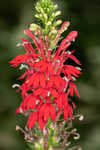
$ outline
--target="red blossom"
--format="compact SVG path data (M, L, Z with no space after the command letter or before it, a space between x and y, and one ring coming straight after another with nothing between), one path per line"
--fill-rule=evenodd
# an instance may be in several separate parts
M68 52L70 51L66 51L69 46L71 45L71 41L75 39L77 36L77 31L73 31L68 34L65 39L63 39L58 48L57 48L55 53L52 53L51 50L49 43L49 39L47 35L45 35L45 43L42 37L42 32L38 29L37 32L38 36L36 36L28 29L26 29L25 32L33 41L35 48L34 48L29 40L22 38L23 46L25 50L26 53L18 56L9 62L12 66L16 67L21 64L23 64L27 65L26 70L26 72L18 79L22 79L25 78L25 79L24 83L18 88L21 90L22 98L22 102L18 109L17 108L16 113L20 113L20 112L24 114L28 112L29 114L28 120L27 124L28 128L32 128L38 120L38 124L42 130L50 117L54 122L56 119L60 114L62 112L65 120L68 120L68 118L74 119L73 116L73 110L75 107L75 105L72 101L72 106L69 102L69 93L72 97L74 92L75 92L76 96L80 97L79 96L77 89L74 83L74 79L72 78L76 78L81 74L80 69L76 67L68 64L68 58L72 59L76 64L80 65L80 61L73 55L74 51ZM69 25L69 22L66 22L64 25ZM63 63L67 60L67 64ZM62 27L63 28L63 24Z
M68 120L68 116L69 117L73 120L74 119L73 116L73 110L71 105L69 104L67 105L65 105L64 108L64 119L67 120Z
M78 96L80 98L76 85L71 81L70 83L69 81L69 90L68 92L72 97L75 91L76 96Z
M36 97L32 94L28 94L23 100L18 110L17 109L17 114L19 110L20 113L20 109L21 111L22 109L24 114L27 110L31 109L34 109L36 105L36 103L37 97Z

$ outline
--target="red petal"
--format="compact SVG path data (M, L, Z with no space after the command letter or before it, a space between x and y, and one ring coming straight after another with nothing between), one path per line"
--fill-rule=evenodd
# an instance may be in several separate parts
M74 56L72 55L68 55L69 59L70 58L74 61L79 65L81 65L80 61Z
M33 81L37 78L38 74L37 71L36 73L32 73L34 74L29 78L31 79L27 80L27 87L30 87L33 83Z
M54 106L51 105L50 108L50 113L52 120L55 120L56 116L56 111L54 107Z
M56 76L54 78L54 83L56 88L59 89L61 85L60 84L59 78L60 77Z
M76 85L74 83L74 88L76 96L80 98L80 96L77 89Z
M61 84L60 88L63 89L66 87L66 81L59 76L60 86Z
M24 79L27 74L27 72L26 72L17 79L19 80Z
M52 70L54 70L52 64L48 64L48 70L49 74L53 74L54 71Z
M39 77L40 81L40 84L42 88L45 88L46 84L45 77L43 73L41 73Z
M41 118L39 118L38 122L41 129L43 129L45 124L45 121Z
M72 82L69 82L69 92L72 97L75 90L75 92L76 96L80 98L76 85Z
M33 83L33 88L36 88L34 89L38 88L39 84L39 78L36 78ZM38 75L37 77L39 77Z
M19 108L16 109L16 114L20 113Z
M59 109L62 108L62 94L56 101L57 105Z
M70 41L69 43L66 43L66 39L62 40L62 41L60 45L55 54L55 59L57 55L58 56L63 49L64 51L71 45Z
M36 105L36 96L35 98L32 94L28 100L27 99L26 109L32 109L30 108L34 109Z
M24 45L24 49L27 51L29 51L34 53L35 51L35 50L32 46L29 40L22 38L22 41Z
M40 48L37 41L35 37L29 29L26 29L25 32L30 38L32 38L33 41L38 50L40 50Z
M54 77L52 75L49 80L47 82L47 87L50 88L53 86L54 81Z
M22 93L22 97L24 97L24 96L29 89L26 84L27 83L23 83L20 87L22 91L21 95Z
M70 22L69 21L65 21L62 25L61 27L62 29L67 28L70 26Z
M45 109L45 105L47 104L43 104L40 109L39 112L39 118L43 117Z
M42 90L44 89L40 88L34 91L34 95L39 96L37 95L42 95L40 94L44 91Z
M67 108L68 104L65 108L64 106L64 119L67 120L68 120L68 106Z
M12 60L8 62L11 64L12 64L13 67L15 67L19 65L20 64L25 62L28 56L25 54L21 54L17 56Z
M45 121L47 121L50 115L50 105L45 105L44 118Z
M69 42L76 38L78 34L78 32L77 31L73 31L69 33L66 38L65 38L67 42Z
M50 91L51 96L54 96L55 98L58 97L58 93L56 89L51 88Z
M69 104L68 108L68 112L71 119L73 120L74 119L73 116L73 110L70 104Z
M27 125L29 129L33 127L34 126L38 116L37 112L32 112L29 116L28 120Z
M62 94L62 101L63 105L67 106L68 103L68 99L66 95L64 94L66 93Z
M34 91L34 95L43 97L43 99L46 95L47 97L48 91L48 90L41 88L38 89Z
M73 95L74 90L73 92L73 86L70 82L69 87L69 92L72 97Z

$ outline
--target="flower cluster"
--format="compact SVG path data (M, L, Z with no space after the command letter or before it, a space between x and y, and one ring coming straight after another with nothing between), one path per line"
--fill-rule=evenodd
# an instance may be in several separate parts
M72 65L68 64L68 59L72 59L77 65L80 65L80 61L73 55L74 51L75 50L69 51L67 50L71 43L77 36L78 33L75 31L70 32L61 42L58 48L56 48L56 51L53 51L50 46L49 41L48 35L42 36L42 32L40 29L36 30L36 35L28 29L26 29L24 33L30 37L32 41L32 44L28 39L22 38L22 42L25 50L25 54L22 54L16 57L12 60L10 62L13 67L16 67L20 65L26 68L26 72L18 79L24 79L24 83L18 87L21 90L22 100L21 104L17 110L16 109L16 113L21 113L26 114L27 112L28 116L27 126L30 130L35 124L37 120L38 123L40 128L43 129L47 122L50 117L54 122L61 115L59 114L63 114L65 120L68 120L68 118L74 119L73 114L73 109L75 108L75 104L69 99L69 95L73 97L74 93L79 97L79 95L75 84L74 83L75 78L76 78L81 74L80 69L79 67L76 67Z

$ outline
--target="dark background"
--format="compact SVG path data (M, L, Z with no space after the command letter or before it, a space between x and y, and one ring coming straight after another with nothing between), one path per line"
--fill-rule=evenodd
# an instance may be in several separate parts
M84 115L84 119L82 122L78 121L74 122L75 127L77 127L78 131L81 135L80 140L76 142L83 147L83 150L100 150L100 1L98 0L56 0L59 6L62 11L62 17L63 21L68 20L72 23L68 31L75 30L79 31L79 35L73 46L77 49L76 56L79 58L83 65L82 70L83 68L83 73L77 82L78 89L80 94L80 100L76 99L77 103L77 107L78 111ZM21 99L19 93L16 93L15 89L11 88L12 84L17 83L17 78L22 72L15 68L11 68L8 62L17 55L21 53L20 49L16 48L16 44L21 41L20 40L23 35L23 29L27 28L29 24L34 21L33 17L34 13L34 5L36 1L30 0L2 0L0 3L0 150L20 150L25 149L26 145L22 134L15 131L16 124L24 125L24 118L21 116L16 116L15 113L16 108L18 107Z

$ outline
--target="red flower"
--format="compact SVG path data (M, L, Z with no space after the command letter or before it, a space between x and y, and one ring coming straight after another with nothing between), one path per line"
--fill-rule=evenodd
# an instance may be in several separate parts
M26 54L22 54L18 56L17 56L12 60L9 62L11 63L13 67L17 67L19 64L23 63L27 60L28 56L27 52Z
M73 80L72 77L75 76L73 77L78 77L79 75L80 74L81 74L80 70L75 67L71 65L64 65L63 70L64 73L67 78Z
M77 97L78 96L80 98L76 85L71 81L70 83L69 81L69 89L68 93L72 96L73 96L74 91Z
M68 104L68 98L64 92L62 93L60 93L58 99L56 99L57 106L60 110L61 109Z
M64 108L64 119L67 120L68 120L68 116L69 117L73 120L74 119L73 116L73 110L71 105L69 104L67 105L65 105Z
M27 110L31 109L34 109L36 105L36 103L37 97L36 97L32 94L28 94L23 100L19 108L16 113L20 112L20 110L24 110L23 111L24 114Z
M47 121L49 117L51 117L53 121L54 119L55 121L56 115L56 111L53 105L49 103L46 103L42 105L39 112L39 117L42 118L43 116L44 121Z
M36 121L38 121L40 127L42 130L50 117L54 122L58 116L59 116L61 112L63 112L65 121L69 118L73 119L73 110L75 107L75 105L72 101L72 106L69 102L69 97L68 99L69 93L72 97L74 92L79 98L79 95L73 79L74 77L77 78L81 73L79 69L78 68L68 64L68 60L69 58L73 60L76 64L80 65L80 63L78 59L73 55L74 51L69 52L68 50L66 53L66 49L71 45L71 41L75 39L77 36L77 32L75 31L70 32L66 37L60 44L55 53L51 52L51 49L49 45L49 40L47 34L45 37L45 42L43 41L42 36L42 32L38 29L37 32L38 36L37 37L28 29L26 29L25 32L32 40L35 48L34 49L29 41L29 40L23 38L22 40L24 48L26 52L26 53L18 56L14 59L10 61L11 65L15 67L23 63L28 66L26 68L26 72L18 79L22 79L25 78L25 79L24 83L18 88L21 90L22 96L22 102L18 109L17 108L16 113L20 112L24 114L28 111L29 115L27 124L28 128L32 128L35 124ZM57 41L59 39L55 39L57 43ZM63 63L66 61L67 64ZM68 26L68 21L67 24Z

